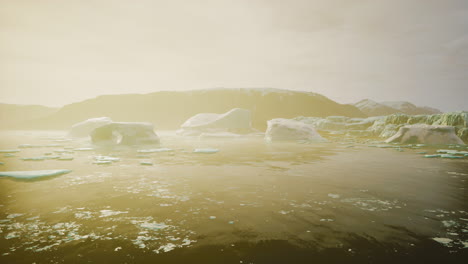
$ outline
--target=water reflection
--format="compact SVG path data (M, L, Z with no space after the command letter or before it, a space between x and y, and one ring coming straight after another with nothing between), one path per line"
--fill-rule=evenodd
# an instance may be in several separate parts
M72 169L73 173L41 181L23 182L0 179L0 253L7 262L131 262L160 262L261 263L338 262L380 262L451 260L461 259L466 254L468 227L466 160L432 160L421 158L412 150L402 152L391 149L370 148L365 144L354 141L352 148L340 143L307 144L289 143L267 144L260 138L225 140L188 140L168 133L162 145L174 151L143 153L137 151L143 148L96 149L85 141L63 141L63 148L45 147L24 148L14 157L4 158L2 170ZM31 135L11 134L3 136L2 149L14 148L21 144L44 145L60 139L60 134L44 136L31 131ZM21 157L60 153L73 156L74 160L21 161ZM193 153L194 148L215 148L221 150L215 154ZM140 160L152 161L152 166L141 166ZM94 164L94 160L111 160L108 164Z

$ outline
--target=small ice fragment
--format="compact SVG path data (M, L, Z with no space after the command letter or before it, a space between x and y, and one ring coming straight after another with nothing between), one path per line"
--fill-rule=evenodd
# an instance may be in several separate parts
M122 247L118 246L120 247L117 247L113 250L116 252L122 249Z
M173 149L167 148L157 148L153 149L145 149L137 150L138 153L152 153L163 152L167 152L174 151Z
M74 159L74 157L68 157L62 156L64 157L60 157L56 160L65 161L70 161Z
M28 171L10 171L0 172L0 177L10 177L18 179L25 179L25 180L29 179L33 179L43 177L55 176L70 173L71 171L72 170L61 169L59 170L48 170Z
M139 165L151 166L154 164L151 162L147 162L143 161L139 163L141 164Z
M45 157L31 157L29 158L21 158L21 160L26 161L41 161L45 160Z
M328 196L329 197L335 199L341 198L340 197L340 195L336 194L329 193Z
M440 243L446 245L452 242L452 240L448 238L444 238L436 237L432 239L435 240L435 241Z
M94 161L93 164L101 165L105 165L110 164L113 162L111 161Z
M152 230L158 230L163 229L169 227L169 226L163 223L157 223L155 222L149 223L146 222L139 225L141 226L139 227Z
M156 250L154 250L154 252L159 253L160 250L163 250L164 252L168 252L176 248L176 245L172 243L168 243L168 244L161 246Z
M441 157L441 155L435 154L433 155L424 155L425 158L436 158Z
M216 219L216 216L210 216L209 219Z
M128 211L120 211L104 210L100 210L101 214L100 217L103 218L101 217L105 217L121 214L128 213Z
M460 156L457 156L449 154L443 154L439 156L443 157L441 158L457 159L461 159L464 157Z
M15 153L21 151L18 149L9 149L5 150L0 150L0 153Z
M17 156L11 153L6 153L2 156L7 157L15 157Z
M6 217L9 219L15 218L24 215L19 213L18 213L16 214L10 214Z
M115 162L120 161L120 158L107 156L94 156L94 159L97 161L106 161Z
M18 232L11 232L9 233L5 236L5 239L9 239L21 237L20 236Z
M427 152L425 151L421 152L417 152L416 154L427 154Z
M230 221L227 223L231 224L234 224L234 221Z
M95 149L93 148L76 148L72 150L76 151L91 151Z
M211 154L219 152L219 150L218 149L210 148L197 148L199 149L194 149L193 153L198 153Z

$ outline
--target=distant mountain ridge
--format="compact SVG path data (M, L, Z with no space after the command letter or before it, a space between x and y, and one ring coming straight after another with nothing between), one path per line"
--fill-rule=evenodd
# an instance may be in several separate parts
M403 101L396 101L376 102L369 99L365 99L353 104L358 108L364 113L369 116L377 116L388 115L398 113L402 113L410 115L433 114L441 113L441 111L437 109L428 107L420 107L413 104L409 102Z
M48 116L56 112L60 108L55 108L38 105L26 105L6 104L0 103L0 128L3 129L14 128L22 125L25 123L30 122L39 118L43 118Z
M299 116L312 116L323 117L335 115L353 117L365 117L366 115L353 105L340 104L322 95L316 93L268 88L261 89L257 88L217 88L213 89L182 91L163 91L147 94L137 94L105 95L79 102L66 105L57 111L45 117L30 121L17 128L32 129L67 129L75 123L94 117L107 116L116 121L142 121L154 123L157 129L178 129L182 123L191 117L199 113L223 113L235 108L244 108L252 111L252 127L264 130L268 120L275 118L293 118Z
M272 88L215 88L211 89L180 91L162 91L146 94L135 94L105 95L75 103L69 104L61 108L53 108L35 105L22 105L0 104L0 115L1 129L67 129L74 124L90 118L104 116L110 117L115 121L141 121L154 123L157 129L178 129L182 123L191 117L199 113L224 113L234 108L242 108L251 110L253 115L252 126L263 131L266 127L266 121L275 118L292 118L300 116L317 117L337 116L358 117L390 115L396 113L403 113L411 115L440 113L439 110L427 107L420 107L408 102L376 102L368 99L362 100L353 105L347 104L340 104L322 95L311 92L278 89Z

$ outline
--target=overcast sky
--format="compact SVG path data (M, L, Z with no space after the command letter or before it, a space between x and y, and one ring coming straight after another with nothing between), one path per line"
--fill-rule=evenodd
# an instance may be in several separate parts
M221 87L269 87L313 91L342 103L353 103L366 97L377 101L404 100L445 110L468 110L468 1L464 0L325 0L321 1L305 0L136 0L83 1L65 0L0 0L0 102L60 106L105 94L148 93L163 90L182 90Z

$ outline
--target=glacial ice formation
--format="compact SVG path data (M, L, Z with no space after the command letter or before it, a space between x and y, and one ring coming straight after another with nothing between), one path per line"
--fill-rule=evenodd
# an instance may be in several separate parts
M92 118L73 125L70 131L69 132L69 136L74 137L85 137L89 136L92 131L97 128L111 123L114 122L108 117L100 117L96 118Z
M253 132L251 125L251 114L250 110L235 108L223 114L207 113L200 113L190 118L183 123L180 130L179 129L177 134L189 136L198 136L205 132L209 133L224 132L228 132L242 134Z
M462 140L455 134L455 129L451 126L442 126L428 125L419 124L415 125L408 125L401 127L397 133L393 136L387 139L385 142L390 143L415 144L417 143L422 144L464 144Z
M312 125L301 122L295 120L279 118L270 120L267 123L268 126L266 131L265 138L268 141L277 141L298 140L302 140L322 142L326 141L316 130Z
M131 122L114 122L109 124L99 127L95 129L91 132L91 139L94 144L103 145L150 145L159 144L160 141L159 138L153 129L153 124L149 123Z

